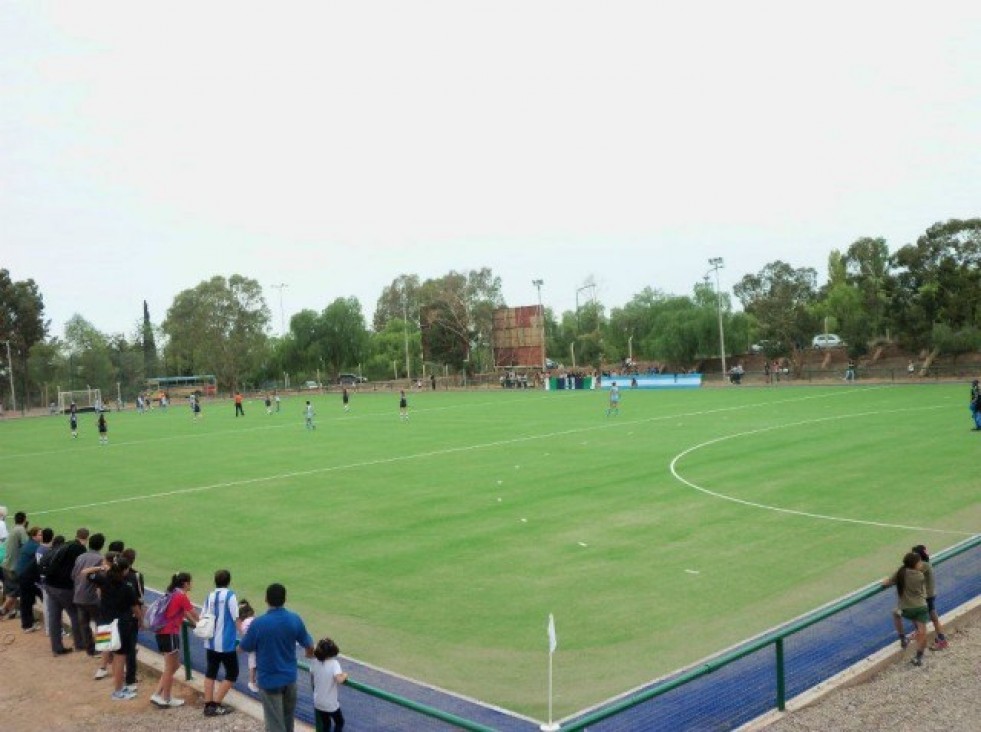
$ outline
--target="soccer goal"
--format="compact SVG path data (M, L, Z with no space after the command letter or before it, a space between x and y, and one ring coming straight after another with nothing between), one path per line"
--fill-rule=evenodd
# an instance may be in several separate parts
M58 408L60 413L69 413L71 402L75 403L77 412L96 411L94 412L102 411L103 407L103 403L100 389L93 389L89 389L68 391L58 391Z

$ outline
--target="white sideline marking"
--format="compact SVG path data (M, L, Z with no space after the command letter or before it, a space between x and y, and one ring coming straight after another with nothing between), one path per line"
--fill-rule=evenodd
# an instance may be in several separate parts
M683 457L702 448L725 441L771 431L836 420L891 413L929 410L945 408L941 406L906 408L865 412L847 415L839 415L808 420L793 423L769 426L712 439L689 448L676 455L670 463L670 471L677 480L698 491L710 496L750 507L809 518L871 526L966 536L974 536L976 532L920 527L827 515L779 507L738 498L702 487L683 477L677 470L677 464Z
M752 408L776 406L780 404L842 396L857 393L860 389L850 389L836 392L777 400L772 402L747 404L700 411L611 422L605 421L597 424L544 434L529 435L490 442L348 464L244 479L141 495L136 495L83 504L50 509L32 510L30 514L41 515L146 500L183 495L223 488L235 487L346 470L368 467L430 457L438 457L454 453L505 446L536 440L549 439L597 430L620 428L626 426L651 423L686 417L696 417ZM189 435L159 437L160 440L183 439ZM287 425L247 428L253 430L279 428ZM158 441L154 440L141 440L130 443L116 443L126 445ZM876 390L895 387L864 387L862 391ZM29 456L24 454L10 457Z

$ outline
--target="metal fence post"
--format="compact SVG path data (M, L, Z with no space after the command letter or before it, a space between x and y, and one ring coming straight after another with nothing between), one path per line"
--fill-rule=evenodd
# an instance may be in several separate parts
M784 646L784 639L781 637L775 641L776 659L776 663L777 707L780 712L785 711L786 694L785 677Z
M189 641L189 624L185 621L181 626L181 639L183 654L183 659L185 671L185 680L189 682L192 678L191 651Z

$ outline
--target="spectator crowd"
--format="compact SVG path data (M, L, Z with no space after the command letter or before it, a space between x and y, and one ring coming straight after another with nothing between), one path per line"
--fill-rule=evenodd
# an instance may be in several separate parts
M198 612L189 598L193 580L189 572L174 573L164 595L152 603L146 602L144 575L136 568L137 551L122 540L107 541L106 535L81 527L69 538L45 527L31 525L25 512L15 512L11 529L7 528L7 508L0 506L0 567L2 583L1 621L19 620L22 633L45 632L54 659L81 652L92 658L94 680L111 678L111 699L122 702L138 698L139 686L137 671L138 635L141 627L153 632L164 670L149 701L159 709L172 709L185 703L171 693L180 661L183 623L194 626L193 633L203 640L206 657L203 714L209 717L226 715L233 711L223 700L239 678L239 656L247 653L248 687L262 702L267 731L292 732L297 692L296 646L302 647L310 658L315 708L323 730L338 732L345 726L338 699L338 686L348 679L338 662L339 647L330 637L315 643L300 616L286 608L286 587L275 582L266 589L267 612L256 617L248 600L240 600L231 586L232 575L226 568L215 571L213 587ZM43 606L43 626L36 611Z

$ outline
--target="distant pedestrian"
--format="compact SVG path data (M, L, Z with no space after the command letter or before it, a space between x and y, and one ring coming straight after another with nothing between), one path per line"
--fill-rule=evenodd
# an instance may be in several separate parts
M907 369L908 376L912 378L915 373L915 368L913 360L910 359L908 362Z
M855 381L855 371L856 365L854 359L849 359L847 365L844 377L844 381Z
M286 600L286 589L282 584L275 583L268 586L266 593L267 612L252 623L240 644L241 651L257 653L257 678L267 732L293 732L297 692L296 685L297 675L296 648L297 644L305 649L306 658L313 657L313 640L300 616L284 607Z
M98 420L98 429L100 445L108 445L108 430L105 413L100 413Z
M976 431L981 431L981 386L979 386L979 380L975 379L972 383L970 398L970 408L975 426L972 428Z
M281 399L277 392L274 392L275 409L276 413L279 413L281 409Z
M403 421L407 421L409 418L407 403L407 400L404 389L400 391L400 398L399 405L400 419Z
M339 648L331 638L323 638L317 644L313 653L315 660L310 663L311 680L313 687L313 702L322 732L342 732L344 725L344 718L340 708L338 687L346 682L348 675L343 672L338 660Z
M936 634L935 641L930 649L934 651L946 649L949 644L945 634L938 614L935 608L936 594L935 576L926 545L919 544L911 549L922 559L922 570L925 578L926 586L925 590L928 612Z
M304 413L305 419L305 428L308 430L315 430L316 426L314 420L315 414L313 406L309 400L307 400Z
M926 595L926 581L923 571L923 561L916 552L908 552L903 559L903 565L893 574L882 581L882 586L895 586L898 594L898 606L893 614L893 622L899 638L901 647L905 649L908 644L903 623L904 618L915 623L916 655L911 664L921 667L926 643L926 624L930 619Z
M608 408L606 411L606 416L619 416L619 409L620 397L619 388L614 380L611 385L609 393L609 403Z

